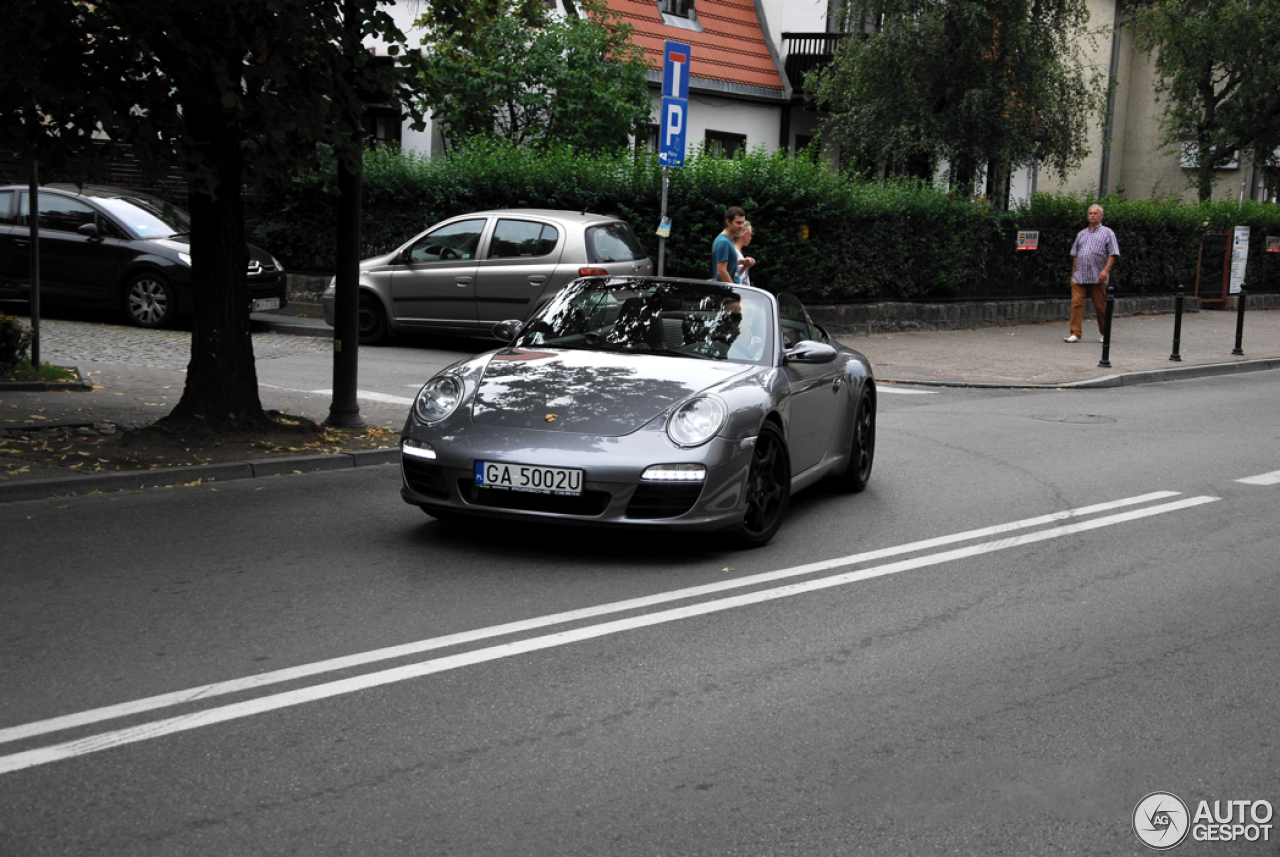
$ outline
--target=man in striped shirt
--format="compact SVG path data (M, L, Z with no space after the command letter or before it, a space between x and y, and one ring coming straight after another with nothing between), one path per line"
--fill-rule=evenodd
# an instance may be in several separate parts
M1104 213L1102 206L1095 204L1088 209L1087 216L1089 225L1077 235L1071 253L1073 260L1071 283L1072 298L1071 303L1070 332L1064 341L1071 343L1079 342L1083 335L1082 328L1086 289L1090 293L1096 316L1101 340L1105 329L1105 291L1111 270L1119 253L1117 240L1114 232L1102 224Z

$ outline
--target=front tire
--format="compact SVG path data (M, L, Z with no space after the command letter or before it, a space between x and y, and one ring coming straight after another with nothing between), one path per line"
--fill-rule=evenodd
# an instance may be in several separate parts
M781 431L773 422L766 422L756 440L747 479L743 518L734 538L740 546L753 548L764 545L776 534L785 516L789 501L791 476L789 452Z
M166 279L158 274L145 273L134 276L126 285L123 298L123 308L128 321L135 326L152 329L169 326L174 320L177 312L173 289Z
M389 326L386 312L380 300L373 295L366 292L361 292L359 301L358 324L359 344L364 345L381 345L389 339Z
M849 452L849 460L845 472L836 478L836 483L840 490L850 493L859 493L865 489L869 481L874 461L876 429L876 409L874 396L869 386L864 386L855 413Z

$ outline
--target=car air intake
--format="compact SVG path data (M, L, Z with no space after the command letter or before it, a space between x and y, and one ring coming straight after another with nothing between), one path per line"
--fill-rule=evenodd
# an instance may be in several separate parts
M703 483L650 484L642 484L638 486L627 508L626 517L634 519L654 519L675 517L687 513L697 501L703 488Z

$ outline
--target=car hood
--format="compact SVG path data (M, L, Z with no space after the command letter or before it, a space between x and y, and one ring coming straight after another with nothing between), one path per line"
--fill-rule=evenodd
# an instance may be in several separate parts
M495 353L485 368L472 401L472 421L481 426L552 431L607 437L624 435L640 429L672 405L696 393L760 367L692 358L590 351L517 348Z
M190 254L190 242L182 238L169 237L161 238L146 239L151 245L164 248L174 253ZM246 244L250 260L259 262L261 266L266 267L275 263L271 254L261 248L251 244Z

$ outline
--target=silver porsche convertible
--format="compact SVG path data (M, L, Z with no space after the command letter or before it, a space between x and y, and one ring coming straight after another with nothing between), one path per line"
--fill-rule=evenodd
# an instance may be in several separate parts
M401 435L403 499L439 519L472 516L634 527L722 531L745 546L762 545L774 536L783 520L792 493L826 479L850 493L864 490L871 473L875 450L876 390L872 368L864 355L834 342L793 296L711 281L629 277L590 277L573 282L527 322L501 322L493 332L509 346L452 365L427 382L417 396Z

